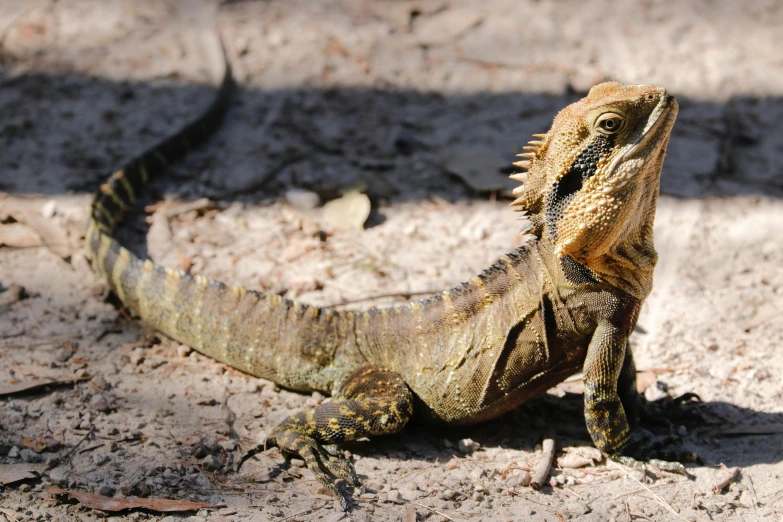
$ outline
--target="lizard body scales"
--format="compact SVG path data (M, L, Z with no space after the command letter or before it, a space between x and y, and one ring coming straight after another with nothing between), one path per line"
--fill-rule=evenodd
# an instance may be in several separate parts
M668 470L683 470L681 462L696 460L693 454L664 450L666 441L654 441L637 423L644 405L635 388L635 369L628 341L642 303L649 293L657 255L651 238L662 163L678 104L663 88L605 83L592 88L587 97L561 110L548 133L536 136L516 165L528 171L511 177L525 183L514 192L520 196L512 205L527 210L530 230L521 246L469 281L432 297L404 305L361 312L335 312L162 267L134 255L113 237L117 225L147 182L217 129L229 103L232 80L227 62L225 76L214 102L199 118L114 173L95 195L86 238L95 269L128 308L159 331L237 369L298 391L317 390L331 395L333 400L287 418L269 434L268 442L301 456L319 481L348 507L348 498L333 478L359 484L351 464L324 451L324 444L399 431L414 415L438 423L468 424L491 419L514 408L579 371L584 371L586 424L593 441L606 454L628 464L651 461Z

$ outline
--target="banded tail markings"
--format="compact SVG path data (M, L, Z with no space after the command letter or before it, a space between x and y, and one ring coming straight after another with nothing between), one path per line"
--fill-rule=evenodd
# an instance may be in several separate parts
M111 176L110 181L111 185L116 189L118 183L122 187L126 194L124 201L128 204L132 204L136 200L135 192L131 183L125 174L125 170L123 169L114 172Z
M123 199L115 190L113 181L111 179L109 183L105 183L100 186L100 191L104 194L110 197L113 202L117 205L119 213L126 210L128 206L128 202Z
M124 277L129 266L133 261L132 256L126 248L120 246L118 254L111 273L111 280L117 295L123 303L127 303L128 301L124 286Z

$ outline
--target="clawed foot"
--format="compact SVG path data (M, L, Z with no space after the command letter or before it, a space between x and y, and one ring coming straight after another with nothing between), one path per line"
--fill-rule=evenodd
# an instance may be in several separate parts
M686 469L683 463L702 463L701 458L694 453L685 451L668 449L671 445L680 443L681 439L675 435L656 439L651 433L645 430L640 429L633 432L630 439L623 446L610 456L614 460L622 464L645 471L648 464L665 471L687 475Z
M344 511L348 511L351 506L350 496L335 482L341 480L355 488L360 487L361 483L351 462L341 456L331 454L314 440L303 437L297 433L287 435L293 440L290 448L280 444L280 437L286 439L286 432L278 434L278 439L267 443L258 445L246 452L240 459L236 468L237 472L247 460L271 447L278 447L288 456L298 456L302 458L308 468L327 491L338 498Z
M701 402L701 398L696 393L686 393L675 398L667 397L654 401L647 401L643 396L639 396L638 407L639 420L644 424L656 426L662 426L671 429L674 423L683 423L687 421L694 422L700 422L704 420L701 414L685 406L692 401Z

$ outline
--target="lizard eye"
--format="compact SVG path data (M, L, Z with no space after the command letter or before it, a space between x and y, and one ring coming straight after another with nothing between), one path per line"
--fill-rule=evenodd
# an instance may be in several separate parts
M604 134L614 134L620 131L623 126L624 121L622 117L614 113L608 113L600 117L596 123L597 129Z

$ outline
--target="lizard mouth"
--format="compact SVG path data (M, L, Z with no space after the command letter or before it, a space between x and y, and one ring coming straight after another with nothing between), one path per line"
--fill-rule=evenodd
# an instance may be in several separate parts
M647 127L638 138L623 155L619 158L621 161L646 155L650 149L659 147L664 140L673 125L678 112L678 105L676 100L673 96L669 95L664 92L659 103L653 111L655 117L649 122Z

